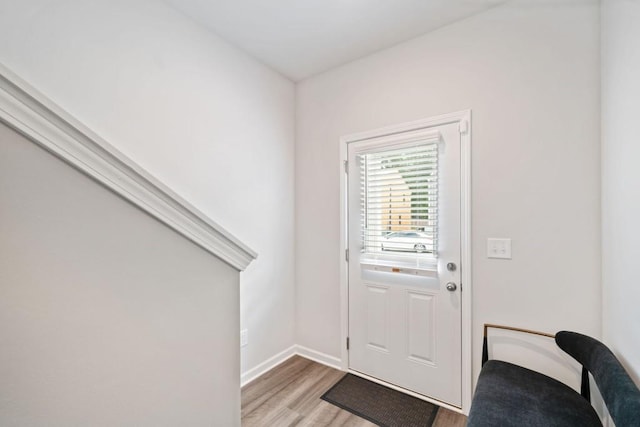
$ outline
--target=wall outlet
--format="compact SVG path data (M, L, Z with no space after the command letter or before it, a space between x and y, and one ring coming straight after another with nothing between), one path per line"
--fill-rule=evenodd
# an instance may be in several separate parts
M243 347L247 345L248 345L248 330L246 329L244 329L240 331L240 346Z
M511 239L507 238L487 238L487 258L507 259L512 259L511 250Z

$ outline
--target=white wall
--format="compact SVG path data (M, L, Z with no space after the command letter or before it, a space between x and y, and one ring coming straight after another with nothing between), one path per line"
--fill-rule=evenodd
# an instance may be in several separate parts
M629 0L605 0L602 4L602 142L603 285L603 333L606 341L623 363L636 382L640 384L640 316L638 305L640 298L640 264L637 259L640 254L640 175L640 146L638 142L638 115L640 111L640 39L640 2Z
M22 2L0 0L0 61L237 237L259 253L258 259L241 275L241 326L249 329L249 344L242 352L242 370L246 371L294 343L293 161L294 145L294 85L158 1L94 0L31 0Z
M301 82L298 87L296 161L297 337L300 344L339 358L340 354L339 197L339 139L342 135L471 108L473 113L472 157L473 351L475 373L479 368L482 323L493 322L553 332L566 328L596 336L601 334L599 110L599 15L598 1L530 1L511 2L405 43ZM550 365L551 374L578 385L578 370L562 368L567 363L561 356L525 353L527 366ZM513 239L513 261L487 259L485 255L487 237L509 237Z
M0 123L0 311L0 426L138 425L171 426L179 425L240 426L239 355L239 281L237 271Z

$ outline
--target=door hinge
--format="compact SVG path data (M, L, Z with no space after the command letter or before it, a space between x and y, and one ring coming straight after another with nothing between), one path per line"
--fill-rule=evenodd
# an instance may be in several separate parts
M349 171L348 165L348 161L344 160L346 161L343 161L344 169L344 171L347 175Z
M463 289L463 285L464 284L460 283L460 290L462 293Z
M459 123L459 130L460 134L466 134L468 131L468 121L466 120L461 120Z
M350 344L350 340L348 336L346 339L346 349L349 350Z
M349 262L349 249L346 249L345 252L345 258L346 262Z

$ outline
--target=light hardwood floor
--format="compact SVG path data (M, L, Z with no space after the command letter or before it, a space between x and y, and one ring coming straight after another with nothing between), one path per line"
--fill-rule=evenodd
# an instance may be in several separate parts
M320 399L321 395L340 379L345 374L340 371L295 355L282 364L271 370L242 388L242 425L246 427L283 426L376 426L367 421ZM434 427L465 427L466 417L441 407L434 423Z

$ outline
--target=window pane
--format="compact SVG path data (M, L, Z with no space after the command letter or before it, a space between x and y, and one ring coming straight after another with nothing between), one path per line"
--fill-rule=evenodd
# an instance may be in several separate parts
M426 143L421 145L401 148L396 148L380 152L369 153L359 156L361 174L362 242L363 252L372 254L391 253L418 254L422 256L435 257L437 253L438 175L438 143Z

